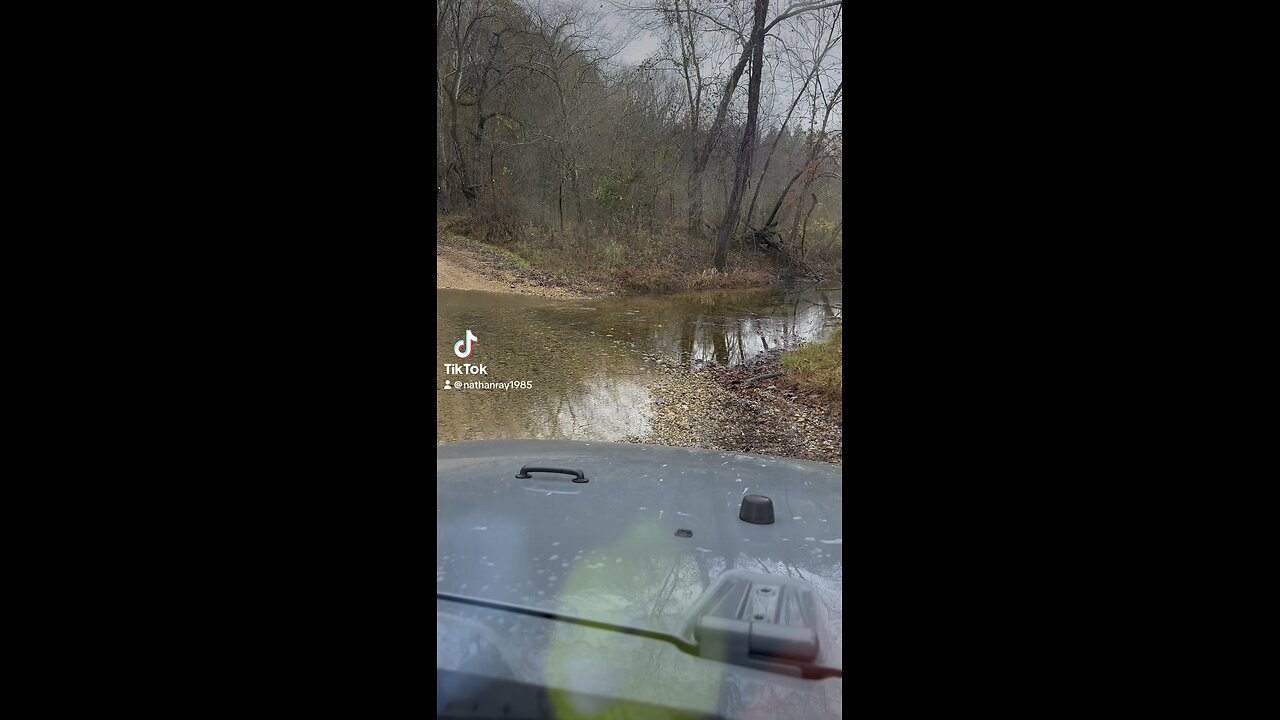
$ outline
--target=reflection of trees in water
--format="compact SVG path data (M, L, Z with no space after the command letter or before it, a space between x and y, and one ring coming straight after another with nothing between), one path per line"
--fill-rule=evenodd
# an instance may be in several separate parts
M830 334L832 321L839 318L838 298L833 298L831 292L824 292L808 297L774 298L753 308L741 307L742 302L732 306L709 302L673 306L658 328L656 324L649 328L646 343L667 355L694 363L713 361L720 364L739 365L766 351L780 347L792 347L802 342L822 339Z
M724 339L726 364L731 365L741 364L743 356L743 345L744 341L740 327L736 333L724 333Z
M641 382L630 378L612 378L603 373L583 380L579 385L552 396L542 396L530 410L531 429L543 429L546 433L535 437L553 438L617 440L629 435L643 435L649 428L642 412L650 400L649 392Z
M826 337L840 318L842 293L838 290L785 295L767 291L722 291L672 297L635 298L569 303L513 296L467 295L464 303L445 292L446 303L438 306L437 325L451 330L436 339L440 362L456 362L451 345L469 326L482 338L472 362L484 362L491 368L488 376L445 376L437 363L437 440L519 438L619 439L628 434L640 435L649 430L640 410L650 401L639 375L644 364L637 352L655 352L691 363L700 361L739 366L767 350ZM533 390L442 390L445 377L457 380L532 380Z
M701 595L701 589L698 585L698 574L696 566L691 558L677 555L673 559L670 555L654 563L647 563L651 591L640 591L634 598L633 608L638 616L646 616L653 627L664 627L674 631L678 629L672 625L684 619L685 609L682 602L676 602L695 593L694 597Z
M520 308L497 313L502 329L481 336L481 352L469 362L485 362L490 374L483 376L437 376L437 441L485 438L586 439L619 440L629 434L641 435L649 429L641 413L650 398L643 385L633 377L640 365L638 356L622 351L603 335L590 335L586 320L570 315L567 322L555 323L567 311L556 307ZM445 377L454 382L532 380L532 390L442 390Z

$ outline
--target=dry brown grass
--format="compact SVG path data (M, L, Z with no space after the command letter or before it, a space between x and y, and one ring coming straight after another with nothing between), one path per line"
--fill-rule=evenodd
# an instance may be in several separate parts
M831 398L840 399L842 392L842 327L838 327L830 339L823 342L809 343L785 353L782 360L782 364L788 375L797 385L806 390L819 393Z
M719 274L710 268L714 250L711 239L690 239L681 227L657 232L631 232L614 234L589 226L568 229L564 232L495 221L482 224L466 216L446 216L438 219L438 236L459 235L477 240L517 255L535 268L556 278L561 283L612 289L630 294L669 293L713 289L766 287L780 282L787 269L776 257L740 247L731 249L725 272Z

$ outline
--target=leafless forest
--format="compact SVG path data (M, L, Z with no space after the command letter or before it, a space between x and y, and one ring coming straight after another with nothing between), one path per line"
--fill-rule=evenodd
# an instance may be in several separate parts
M533 250L557 248L564 254L629 271L649 265L679 265L682 272L718 273L749 265L794 275L839 276L842 241L842 3L817 0L595 0L574 3L543 0L437 0L437 215L477 238L500 246ZM624 61L624 50L641 31L658 40L653 50Z

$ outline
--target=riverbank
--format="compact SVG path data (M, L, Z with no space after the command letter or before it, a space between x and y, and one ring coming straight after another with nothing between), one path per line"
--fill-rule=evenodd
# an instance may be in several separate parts
M841 306L838 291L802 291L784 302L776 291L721 291L608 299L608 285L578 282L579 288L538 268L517 253L454 235L437 242L437 287L485 291L492 294L445 294L455 305L482 311L493 337L480 332L488 343L481 346L497 379L532 379L537 393L500 395L443 393L451 408L436 417L463 418L447 440L534 437L611 440L753 453L841 464L842 460L840 330L828 342L808 342L784 354L775 349L754 357L747 365L731 368L713 364L693 368L689 353L724 360L729 344L741 349L744 331L766 348L815 335L813 329L838 321ZM524 360L513 348L540 348L548 355L565 338L576 339L574 352L550 365ZM440 350L446 355L466 324L447 310L436 319L451 330ZM551 303L502 295L525 295L564 299L593 298L589 303Z
M608 294L607 290L591 284L584 289L575 288L547 273L536 270L519 256L457 236L452 236L436 242L436 289L475 290L567 299L599 297Z
M655 235L627 244L605 237L582 237L532 230L509 230L500 236L473 226L466 218L437 219L437 263L447 267L437 269L437 288L475 289L557 297L596 297L610 295L671 294L702 290L767 288L801 278L774 256L741 248L732 248L725 271L718 273L696 259L710 260L711 245L675 232ZM838 272L824 271L828 280L838 280ZM479 279L470 279L454 267L468 270ZM814 276L804 276L809 280L819 280Z
M659 359L660 376L650 389L654 399L650 415L651 432L642 437L626 438L627 442L693 447L751 453L842 464L842 402L839 397L796 381L783 365L783 353L776 350L765 353L747 365L731 368L716 365L694 369Z

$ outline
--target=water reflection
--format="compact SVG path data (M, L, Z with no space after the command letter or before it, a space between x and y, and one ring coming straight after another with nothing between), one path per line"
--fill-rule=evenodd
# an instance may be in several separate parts
M796 293L773 291L731 291L709 292L673 297L627 299L616 302L632 305L633 322L647 326L638 339L643 345L669 358L685 360L692 364L708 362L730 365L743 364L763 352L829 336L842 314L842 290L837 289ZM607 312L613 303L606 303L600 308Z
M716 291L675 296L573 301L458 290L437 290L437 441L473 439L585 439L618 440L650 431L644 412L651 399L647 388L659 370L658 359L696 366L703 363L739 365L768 350L828 337L843 312L841 289L804 291ZM531 381L532 389L487 390L443 388L445 381ZM459 376L445 373L444 363L485 364L486 375ZM459 360L452 347L470 329L479 339L470 358Z

